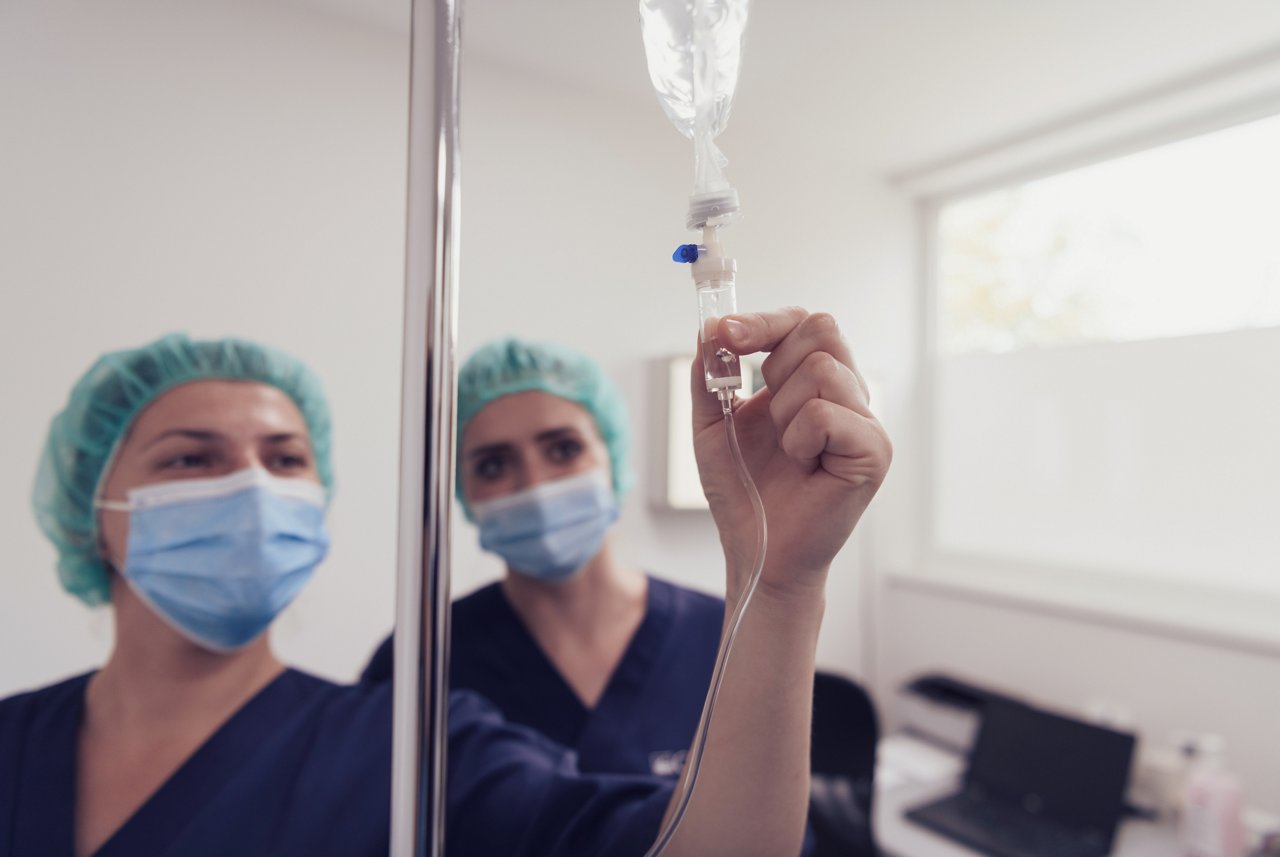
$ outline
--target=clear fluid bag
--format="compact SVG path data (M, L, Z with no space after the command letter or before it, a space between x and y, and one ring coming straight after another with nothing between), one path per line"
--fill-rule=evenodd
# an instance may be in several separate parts
M651 82L667 116L681 133L693 140L695 160L694 198L710 195L722 198L721 205L731 205L736 213L736 197L724 173L727 161L714 142L727 123L739 74L749 0L639 0L644 45ZM732 193L733 202L728 204L726 193ZM691 222L694 203L691 199Z

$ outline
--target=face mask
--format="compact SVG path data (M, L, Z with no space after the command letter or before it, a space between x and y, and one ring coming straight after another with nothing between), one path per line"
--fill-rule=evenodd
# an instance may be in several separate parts
M260 635L297 595L327 552L329 540L324 523L325 489L309 480L278 478L254 467L219 478L167 482L130 489L127 502L98 501L99 508L130 511L128 549L122 575L135 593L172 627L199 645L215 652L228 652L243 647Z
M471 509L480 530L480 545L503 558L511 569L543 581L558 582L570 577L599 551L606 529L618 518L617 504L602 469L539 485L526 490L492 500L473 503Z

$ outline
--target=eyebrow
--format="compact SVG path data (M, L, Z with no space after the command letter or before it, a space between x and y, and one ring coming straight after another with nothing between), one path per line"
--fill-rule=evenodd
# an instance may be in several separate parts
M475 448L468 453L467 457L472 459L501 452L506 452L513 449L513 445L505 442L488 444Z
M540 441L544 441L558 439L564 437L577 437L579 433L577 430L571 427L560 427L558 428L550 429L539 433L535 436L535 440Z
M141 448L144 450L149 449L162 441L171 437L181 437L194 440L205 441L214 441L224 439L221 434L213 431L187 428L176 428L168 430L153 438Z
M278 432L260 438L260 440L270 443L281 443L295 440L306 443L308 438L305 434L298 432Z
M171 437L178 437L205 442L215 442L225 440L225 436L218 432L209 430L186 428L176 428L165 431L151 440L142 448L144 451ZM273 444L297 440L305 442L305 438L302 433L294 432L278 432L258 438L262 441Z
M467 458L473 459L497 453L504 453L515 449L515 444L504 441L480 446L467 453ZM540 432L533 438L538 442L545 442L566 437L578 438L580 434L577 429L570 427L558 427Z

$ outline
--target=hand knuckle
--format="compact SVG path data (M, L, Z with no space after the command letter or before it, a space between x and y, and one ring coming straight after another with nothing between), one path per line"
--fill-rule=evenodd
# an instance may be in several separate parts
M809 369L819 381L833 381L842 378L844 367L835 356L825 351L817 351L809 355L806 359Z
M802 407L799 416L803 417L806 427L817 430L826 430L834 426L834 419L827 402L819 398L810 398Z
M827 312L819 312L809 315L805 322L808 331L813 335L822 338L834 337L839 339L840 335L839 324L833 315Z

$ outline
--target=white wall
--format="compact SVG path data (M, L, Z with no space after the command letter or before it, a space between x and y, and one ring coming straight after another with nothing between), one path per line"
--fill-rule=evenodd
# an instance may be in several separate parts
M352 676L393 617L396 473L402 280L407 46L405 39L296 10L255 3L41 2L0 5L0 115L5 116L0 171L0 290L0 393L4 415L0 460L0 528L6 549L0 592L0 695L87 669L105 658L111 633L108 610L90 611L63 593L56 580L53 550L36 528L28 500L45 429L78 375L104 350L136 345L177 329L201 336L238 334L271 342L305 359L325 382L335 416L337 494L332 508L333 550L309 588L273 631L284 657L306 668L343 679Z

